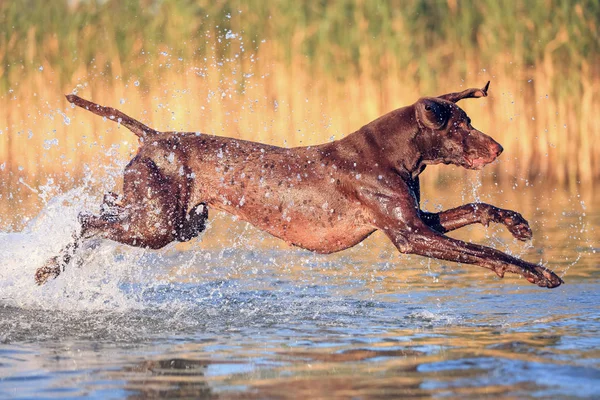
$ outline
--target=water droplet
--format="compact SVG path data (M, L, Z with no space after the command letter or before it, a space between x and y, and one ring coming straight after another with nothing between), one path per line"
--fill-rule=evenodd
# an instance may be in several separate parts
M49 139L44 141L43 146L44 149L48 150L53 146L58 146L58 139L54 138L55 139Z

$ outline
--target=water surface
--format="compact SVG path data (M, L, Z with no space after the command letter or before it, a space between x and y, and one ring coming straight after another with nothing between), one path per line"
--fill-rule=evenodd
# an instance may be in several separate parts
M158 251L134 249L105 241L93 242L82 252L83 267L71 267L56 280L41 288L34 285L33 271L68 241L80 209L97 207L98 193L83 187L53 198L25 226L0 232L0 398L245 398L420 398L424 397L475 398L597 398L600 394L600 320L599 257L600 202L557 190L527 187L501 189L491 184L475 190L452 187L436 190L426 208L451 207L475 198L520 210L532 223L535 239L527 245L516 241L500 226L466 228L452 236L490 245L532 261L544 260L567 282L556 290L541 289L513 275L501 280L482 268L399 255L383 235L377 233L356 248L333 255L318 255L290 247L226 216L213 214L210 229L199 239Z

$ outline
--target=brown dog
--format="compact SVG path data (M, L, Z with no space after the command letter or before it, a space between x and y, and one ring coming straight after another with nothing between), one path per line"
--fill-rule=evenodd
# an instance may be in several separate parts
M124 125L140 137L141 147L124 171L124 194L121 200L114 194L106 195L101 215L80 215L81 231L70 244L35 273L39 285L60 273L73 256L82 240L92 237L100 237L135 246L157 249L175 241L186 241L198 235L205 227L208 206L230 213L291 244L320 253L332 253L354 246L378 229L383 230L400 252L477 265L490 269L501 277L507 272L519 274L538 286L551 288L559 286L563 280L544 267L523 261L494 249L449 238L444 233L474 223L502 222L517 239L531 239L531 229L519 213L480 203L469 204L435 214L420 211L419 175L428 164L453 164L476 170L495 160L503 149L497 142L472 127L470 118L455 103L462 99L487 96L488 83L484 88L419 99L415 104L388 113L341 140L321 145L288 149L247 141L188 132L158 132L114 109L100 106L73 95L66 96L69 102Z

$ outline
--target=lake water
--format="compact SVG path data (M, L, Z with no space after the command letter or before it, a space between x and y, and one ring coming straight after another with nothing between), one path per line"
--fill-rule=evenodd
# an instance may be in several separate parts
M532 261L544 260L567 282L555 290L542 289L512 275L501 280L483 268L399 255L383 235L376 234L357 247L335 255L316 255L287 245L225 215L211 215L211 225L202 238L159 251L133 249L105 241L92 243L82 252L83 267L70 267L63 275L41 288L34 285L33 272L68 241L79 211L97 205L100 193L82 186L46 201L41 210L30 211L26 225L0 231L0 398L214 398L237 399L337 398L341 399L442 397L449 398L599 398L600 390L600 201L557 189L525 186L503 188L490 184L474 188L445 185L445 189L425 191L429 211L478 199L521 211L532 224L535 240L526 245L512 239L502 226L464 228L452 236L490 245ZM18 197L3 196L1 201L12 202L19 211Z

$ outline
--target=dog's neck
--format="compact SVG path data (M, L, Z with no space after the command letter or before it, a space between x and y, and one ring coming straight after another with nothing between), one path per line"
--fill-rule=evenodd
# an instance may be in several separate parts
M405 180L415 179L424 169L429 162L426 158L430 155L424 153L415 139L420 129L417 123L414 106L408 106L393 111L373 121L340 141L340 145L346 148L353 148L353 152L363 156L362 159L376 160L378 166L395 170Z

